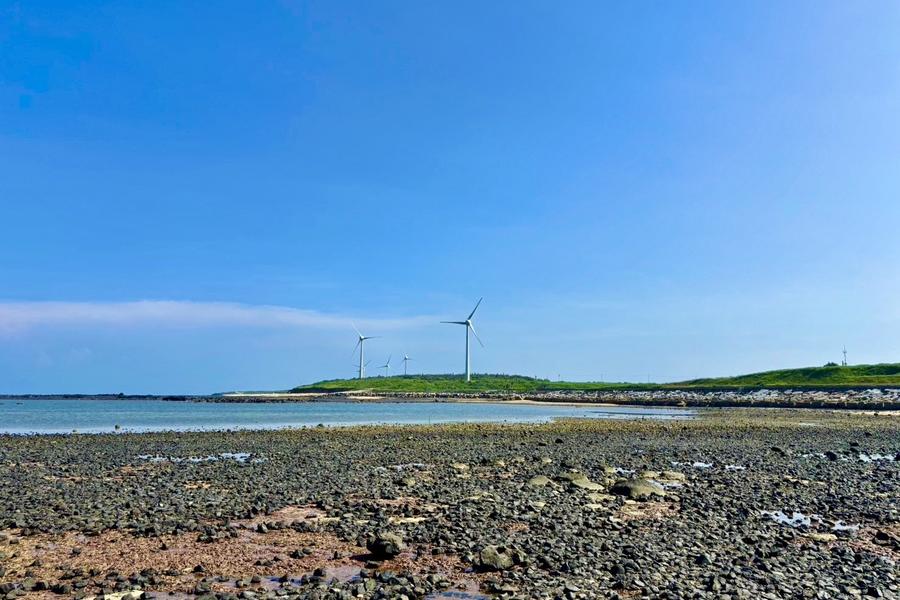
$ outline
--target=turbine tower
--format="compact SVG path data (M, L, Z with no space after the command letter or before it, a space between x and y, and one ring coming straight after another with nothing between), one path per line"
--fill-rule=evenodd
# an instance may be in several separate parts
M844 346L843 349L843 357L842 366L847 366L847 353L846 346Z
M381 336L364 336L354 325L353 327L358 335L358 341L354 349L355 353L357 346L359 349L359 354L358 375L359 379L365 379L365 367L369 364L364 361L364 342L370 339L374 339Z
M379 367L385 369L385 377L387 377L389 373L390 365L390 363L392 355L389 355L387 362L383 365Z
M404 376L408 375L407 374L407 363L414 359L410 358L407 354L405 354L403 359L402 360L404 367Z
M483 300L481 297L465 321L441 321L444 323L462 325L466 327L466 345L465 366L466 382L471 382L470 363L469 330L470 330L483 348L484 346L473 327L472 318Z

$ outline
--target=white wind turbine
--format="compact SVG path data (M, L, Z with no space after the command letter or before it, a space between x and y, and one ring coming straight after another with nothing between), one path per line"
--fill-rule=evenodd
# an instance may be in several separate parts
M469 331L475 336L481 346L484 347L473 326L472 322L472 318L477 310L483 298L480 298L471 312L465 321L442 321L442 323L456 324L466 326L466 362L465 367L466 381L471 382L470 363Z
M374 339L381 336L364 336L354 325L353 327L358 335L358 340L357 345L353 348L355 353L357 346L359 349L359 356L358 375L359 379L363 379L365 376L365 367L369 364L364 361L364 342L370 339Z
M412 360L415 360L411 358L406 354L405 354L403 359L402 360L404 367L404 376L408 375L407 374L407 363Z
M384 365L382 365L378 368L382 368L385 369L385 377L389 376L390 363L392 356L393 355L389 355L389 357Z
M364 368L368 367L368 365L372 362L371 358L370 360L367 360L364 364ZM353 366L355 373L358 367L355 363L351 366Z

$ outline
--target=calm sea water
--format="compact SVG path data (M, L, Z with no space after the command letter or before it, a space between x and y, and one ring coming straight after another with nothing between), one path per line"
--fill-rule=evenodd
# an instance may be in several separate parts
M112 432L118 424L122 430L135 431L250 429L270 429L324 425L444 423L449 422L543 422L558 418L655 419L692 418L694 411L682 409L623 407L573 407L550 405L527 405L504 403L418 403L386 402L370 403L348 402L258 403L179 402L154 400L76 399L78 400L0 398L0 433L66 433L74 431L85 433Z

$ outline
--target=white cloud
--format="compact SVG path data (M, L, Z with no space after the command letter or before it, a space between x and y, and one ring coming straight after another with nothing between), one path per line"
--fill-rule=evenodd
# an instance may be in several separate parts
M312 310L270 305L252 305L235 303L145 300L125 302L0 302L0 333L10 334L37 328L67 326L122 327L147 325L195 327L231 326L289 328L350 328L354 325L365 330L393 330L434 323L438 318L431 316L418 316L402 318L353 318L349 316L324 313Z

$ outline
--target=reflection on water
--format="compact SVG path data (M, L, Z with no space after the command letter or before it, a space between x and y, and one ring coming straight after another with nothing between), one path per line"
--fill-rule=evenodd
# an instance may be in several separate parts
M0 402L0 433L65 433L134 432L176 430L275 429L279 428L376 424L420 424L458 422L544 422L559 418L650 419L664 420L694 418L694 410L673 408L568 406L548 404L527 404L496 402L439 402L301 402L279 403L178 402L149 399L134 400L116 399L28 399L20 403Z

